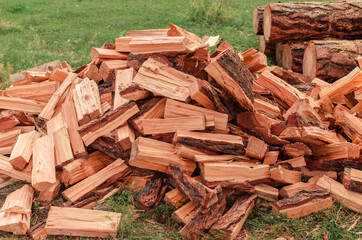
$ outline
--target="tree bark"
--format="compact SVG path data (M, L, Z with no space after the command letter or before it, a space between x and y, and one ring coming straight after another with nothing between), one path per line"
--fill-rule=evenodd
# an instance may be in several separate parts
M283 49L282 58L282 64L286 69L291 70L298 73L302 73L302 68L303 58L304 52L308 44L308 42L289 42L284 45Z
M263 35L263 20L264 10L265 6L259 6L254 9L253 16L253 28L255 35Z

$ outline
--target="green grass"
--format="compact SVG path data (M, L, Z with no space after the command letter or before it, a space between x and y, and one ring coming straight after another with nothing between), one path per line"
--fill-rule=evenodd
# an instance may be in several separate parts
M9 85L8 74L13 73L57 59L67 62L76 69L91 60L89 54L92 47L101 45L106 41L114 42L114 38L124 35L127 30L158 28L167 28L171 22L199 35L219 35L240 51L258 47L258 37L254 35L252 28L252 8L272 2L265 0L194 1L190 0L168 1L134 0L68 0L56 1L34 0L0 0L0 90ZM360 221L353 229L348 230L359 217L356 213L352 212L338 204L334 204L333 208L301 219L290 219L272 214L270 208L265 206L265 202L259 201L245 224L251 239L274 239L281 236L299 239L322 239L325 234L331 239L361 239L362 227ZM102 206L109 210L122 213L122 222L119 227L118 239L181 239L179 231L183 226L169 218L175 208L167 205L162 205L151 211L138 211L134 199L136 193L126 190L110 199ZM41 203L34 202L33 207L34 216L40 217L44 214ZM1 234L0 239L16 238L10 234ZM217 239L206 235L202 239ZM61 239L76 239L69 237L61 237Z

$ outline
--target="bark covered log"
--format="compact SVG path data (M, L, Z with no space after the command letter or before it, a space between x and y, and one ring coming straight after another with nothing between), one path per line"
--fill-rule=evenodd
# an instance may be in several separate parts
M301 41L303 42L289 42L285 44L284 44L282 56L282 64L286 69L291 70L298 73L302 73L302 67L304 51L306 48L309 42L305 42Z
M263 35L263 20L264 10L265 6L259 6L254 9L253 16L253 28L255 35Z

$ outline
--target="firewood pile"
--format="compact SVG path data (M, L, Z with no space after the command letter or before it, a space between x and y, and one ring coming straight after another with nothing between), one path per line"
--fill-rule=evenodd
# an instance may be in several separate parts
M312 78L316 77L331 83L346 75L355 68L355 59L362 54L362 16L361 11L362 5L362 1L349 2L341 1L339 2L316 2L294 3L277 3L255 8L253 15L253 26L255 34L259 36L259 50L269 56L275 55L277 64L295 72L301 73ZM358 61L362 62L359 57Z
M0 230L29 235L36 239L48 235L65 235L95 237L116 236L118 223L123 220L121 214L92 209L125 188L140 191L136 198L139 209L150 210L163 201L176 207L173 218L185 224L180 234L187 239L198 239L205 230L210 235L224 231L231 239L239 236L257 198L268 201L274 212L296 219L330 207L334 199L353 211L362 213L362 158L361 154L362 114L356 106L361 105L362 72L359 65L334 83L330 83L275 66L268 67L265 54L252 49L239 53L226 42L220 42L219 37L198 36L170 23L170 28L133 31L128 31L125 37L115 38L115 45L108 42L101 47L91 49L91 62L76 70L65 62L55 61L11 76L12 86L0 92L0 165L1 187L22 180L29 184L7 196L0 215ZM51 206L46 222L30 229L31 204L34 196L34 189L39 192L38 201L50 201L60 194L68 201L61 206ZM234 202L230 209L226 207L226 199ZM217 46L217 50L210 54L210 46ZM310 179L302 183L302 175Z

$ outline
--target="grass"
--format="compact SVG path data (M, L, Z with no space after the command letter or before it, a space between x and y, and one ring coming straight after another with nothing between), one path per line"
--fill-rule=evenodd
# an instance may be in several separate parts
M258 47L258 37L254 35L252 28L252 13L254 7L273 2L265 0L219 0L215 1L207 0L200 1L184 0L175 1L167 0L160 1L150 0L68 0L56 1L34 0L30 1L22 0L0 0L0 90L10 85L7 75L57 59L67 62L76 69L91 60L89 54L92 47L101 45L106 41L114 42L114 37L123 36L127 30L158 28L167 28L171 22L199 35L219 35L240 51ZM281 236L291 239L321 239L327 235L330 239L361 239L362 226L359 221L354 228L349 230L360 216L338 204L334 204L333 208L298 220L272 214L265 202L258 200L255 208L246 222L246 226L251 239L274 239ZM126 190L121 193L110 198L101 208L122 213L122 222L119 227L118 239L181 239L179 231L183 226L170 218L174 208L163 204L151 211L138 211L134 200L135 192ZM35 201L33 205L33 217L43 218L46 213L42 205ZM0 239L17 239L10 234L1 234ZM206 235L202 239L224 239L222 235L213 237ZM76 239L69 237L53 237L50 239Z

